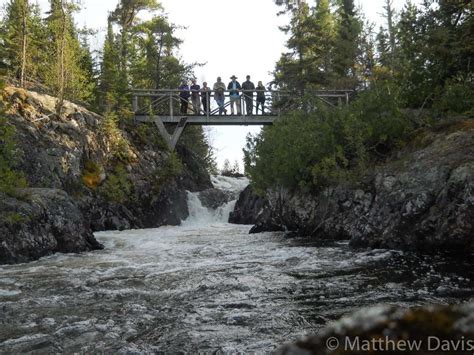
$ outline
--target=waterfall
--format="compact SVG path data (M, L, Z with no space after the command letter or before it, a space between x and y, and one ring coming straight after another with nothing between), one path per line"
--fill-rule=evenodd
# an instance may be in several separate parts
M218 223L227 223L230 214L233 210L240 193L249 183L248 178L236 178L216 175L211 177L211 180L214 188L228 193L231 197L230 201L224 203L215 209L208 208L203 205L199 197L199 192L187 192L187 198L189 214L188 218L182 222L182 226L200 226Z

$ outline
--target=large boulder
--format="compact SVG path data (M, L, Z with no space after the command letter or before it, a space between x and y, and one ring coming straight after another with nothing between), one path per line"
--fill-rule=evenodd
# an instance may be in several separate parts
M234 199L234 196L231 192L215 188L210 188L212 189L207 189L203 191L199 192L198 196L203 206L214 210L223 205L229 202Z
M80 210L66 192L56 189L24 189L16 192L16 197L0 194L0 264L25 262L58 252L69 253L90 251L104 247L95 239L90 226L86 223Z
M256 194L253 189L252 185L248 185L240 194L235 206L234 211L230 215L229 219L229 223L240 224L255 224L260 214L263 213L265 204L266 202L264 198Z
M323 330L317 335L284 346L274 353L278 355L313 355L362 354L376 352L392 354L398 353L415 354L429 354L440 355L444 354L471 355L474 349L474 303L456 306L422 307L410 309L403 309L392 306L381 306L361 310L334 323ZM409 343L411 348L419 350L409 350Z

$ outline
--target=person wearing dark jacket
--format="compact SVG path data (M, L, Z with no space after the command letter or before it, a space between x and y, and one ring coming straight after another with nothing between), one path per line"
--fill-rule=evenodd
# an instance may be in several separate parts
M265 88L263 85L262 81L259 81L256 89L257 95L256 102L257 100L256 107L256 113L258 114L259 105L261 105L262 115L264 114L264 106L266 98L265 95Z
M179 87L180 92L179 95L181 104L180 113L186 115L188 110L188 102L190 95L190 89L188 85L186 80L183 80L181 85Z
M231 78L232 81L229 83L227 88L230 92L229 96L230 98L231 113L233 116L234 112L234 105L236 106L237 114L239 115L241 114L240 93L239 91L242 89L240 83L236 80L237 78L234 74Z
M242 89L245 101L246 111L247 115L252 115L253 107L253 98L255 87L255 85L250 81L250 77L248 74L246 78L247 79L242 85Z

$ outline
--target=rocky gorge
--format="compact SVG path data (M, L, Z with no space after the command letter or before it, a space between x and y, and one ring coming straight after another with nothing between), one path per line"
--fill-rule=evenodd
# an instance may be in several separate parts
M8 108L7 115L9 124L14 127L16 136L16 169L24 175L29 187L9 196L2 194L0 198L0 264L30 261L55 252L79 252L101 248L101 244L95 241L93 231L156 227L164 224L176 225L188 216L186 191L198 191L212 188L210 176L194 153L183 145L177 146L177 156L167 150L153 126L144 125L136 126L132 121L129 128L118 129L112 119L108 119L71 102L66 102L62 115L58 117L54 112L56 99L48 95L7 86L2 94Z
M424 252L451 251L474 252L474 126L472 120L455 122L437 130L424 129L419 131L411 145L398 152L392 159L369 170L356 180L335 185L313 194L291 191L284 189L267 191L263 197L256 195L250 186L242 193L230 218L232 223L255 224L250 233L279 230L293 232L318 239L349 240L352 247L362 247L398 249Z

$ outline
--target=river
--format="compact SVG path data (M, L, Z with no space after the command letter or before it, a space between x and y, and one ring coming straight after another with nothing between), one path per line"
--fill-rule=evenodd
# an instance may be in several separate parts
M0 352L14 353L31 351L35 353L74 352L140 353L145 352L224 352L249 351L268 352L285 343L316 332L328 322L362 307L383 303L403 306L457 303L474 299L474 260L443 256L424 256L388 250L356 251L349 248L347 242L315 243L303 238L287 238L281 233L248 234L250 227L224 223L235 202L229 203L215 211L205 209L195 194L190 193L188 201L191 216L180 226L143 230L102 232L95 235L107 247L103 250L82 254L58 254L26 264L0 266ZM244 179L214 177L215 187L235 191L240 190L247 184Z

